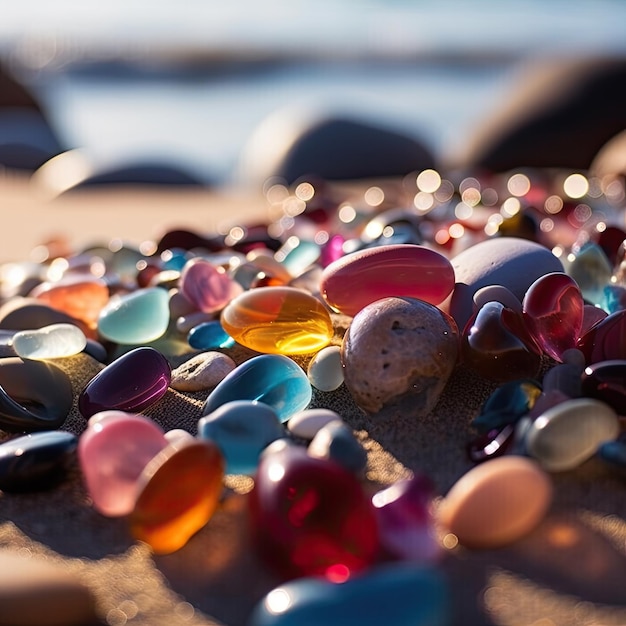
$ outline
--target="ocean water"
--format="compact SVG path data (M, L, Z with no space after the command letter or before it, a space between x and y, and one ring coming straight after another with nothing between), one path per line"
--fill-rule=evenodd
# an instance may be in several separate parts
M448 155L512 92L521 64L555 54L626 53L626 3L616 0L595 0L498 2L494 0L361 0L267 0L262 3L245 0L216 3L204 0L109 0L105 2L61 0L22 0L18 3L0 0L0 55L23 77L47 107L50 119L68 147L82 147L102 162L120 162L141 158L155 158L181 164L212 180L227 182L236 177L237 166L253 133L270 116L301 109L343 113L403 131L424 140L437 154Z

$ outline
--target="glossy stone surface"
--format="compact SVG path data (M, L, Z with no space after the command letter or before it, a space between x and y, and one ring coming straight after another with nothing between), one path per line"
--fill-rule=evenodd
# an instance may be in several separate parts
M525 327L523 317L498 302L487 302L468 322L461 339L461 355L463 363L484 377L499 382L504 382L521 378L534 378L538 373L541 362L541 357L538 349Z
M355 436L353 430L343 421L339 420L328 423L319 430L309 444L307 450L309 455L318 458L334 461L355 474L360 475L365 469L367 465L367 453Z
M217 446L213 442L178 438L162 450L147 464L137 482L137 500L129 518L130 528L133 537L148 544L156 554L168 554L182 548L195 533L205 526L217 508L223 487L224 463L223 457Z
M192 348L203 350L214 350L219 348L224 349L232 347L236 342L224 329L221 323L216 320L211 320L195 325L188 331L187 340Z
M239 343L257 352L277 354L305 354L312 353L326 346L333 337L334 331L330 315L322 303L318 299L306 292L292 287L262 287L247 291L231 301L223 310L221 316L221 323L225 331Z
M599 307L585 303L583 311L583 322L580 334L581 337L594 326L608 316L608 312Z
M230 356L220 352L209 351L198 354L185 361L172 371L170 387L179 391L197 391L214 388L230 373L236 368L236 364Z
M320 285L320 293L332 309L350 316L354 316L367 305L379 299L393 296L417 298L434 305L442 303L454 288L454 271L448 259L438 252L422 246L407 244L378 246L347 254L324 269Z
M437 518L442 527L456 536L461 544L471 548L496 548L505 546L519 540L533 530L543 519L551 502L553 489L550 478L535 461L519 456L502 456L473 467L456 482L444 497L437 511Z
M609 260L602 248L597 243L588 242L575 251L573 260L568 260L565 270L577 283L585 300L595 305L601 305L604 296L603 292L604 288L610 281L613 269Z
M626 309L626 287L614 284L607 284L603 290L603 297L600 305L608 314L621 310Z
M329 423L337 420L341 421L341 416L336 412L330 409L318 407L303 410L298 412L291 417L287 423L287 427L290 433L297 437L310 440L314 438L318 431Z
M510 451L514 443L517 422L512 422L499 427L494 428L480 435L469 442L466 448L468 457L473 463L480 463L502 455Z
M195 305L198 310L209 313L221 310L231 299L242 291L241 286L236 282L221 268L202 258L193 258L186 263L181 273L179 284L180 289L184 296Z
M167 446L168 442L161 427L145 416L117 411L108 411L94 415L90 420L88 428L81 434L78 445L78 458L86 488L97 511L108 517L116 517L128 515L134 508L137 495L137 481L149 461L161 450Z
M78 441L77 437L71 433L57 430L53 430L16 437L0 443L0 491L9 492L21 492L43 490L53 487L66 478L68 469L74 457Z
M297 240L294 246L289 240L277 250L275 256L287 270L291 276L298 276L313 264L317 262L320 257L321 249L319 245L313 241L300 238L294 238Z
M18 357L5 357L0 360L0 428L5 431L21 433L56 429L61 427L67 418L73 402L73 391L71 381L62 369L48 362L29 360L23 360Z
M79 353L86 347L87 339L84 333L78 326L71 324L54 324L38 329L18 331L14 336L12 343L16 354L22 358L31 359L50 359L68 357Z
M242 363L222 380L208 396L202 408L202 416L207 415L225 403L234 400L255 400L265 403L274 409L283 423L294 414L306 408L310 403L312 396L311 386L303 369L291 359L282 355L269 354L253 357Z
M261 453L269 444L285 435L285 430L276 413L272 408L261 402L246 400L238 400L225 403L198 421L197 428L199 438L213 441L220 448L225 460L225 473L251 475L256 471Z
M569 276L563 273L549 273L539 278L530 286L523 299L523 315L525 324L538 345L542 348L543 352L558 362L562 362L562 355L564 351L575 347L580 335L583 321L583 297L580 289L574 280Z
M501 285L488 285L477 290L473 295L474 312L478 311L484 304L494 301L502 303L504 306L522 314L522 302L507 288Z
M85 387L79 394L78 407L82 415L87 418L98 412L106 410L118 410L130 412L141 412L162 398L167 391L171 378L171 369L169 363L161 353L151 347L138 347L124 354L102 369Z
M620 360L610 360L597 362L585 368L580 378L581 392L584 396L602 401L609 405L617 414L622 416L626 415L626 359Z
M151 342L161 337L167 329L169 322L169 295L165 289L154 287L134 291L123 295L113 296L101 311L98 321L98 332L102 338L121 344L139 344Z
M615 412L607 403L590 398L578 398L565 401L549 409L533 421L525 435L525 446L528 454L537 460L547 471L554 472L566 471L576 468L591 457L602 443L615 439L620 431L619 421Z
M626 359L626 309L609 315L597 323L581 336L576 347L584 354L587 366L601 361Z
M264 454L261 459L252 491L248 495L251 528L254 544L268 565L286 575L315 575L331 577L340 571L344 579L365 569L373 563L378 553L379 545L377 523L373 506L355 475L333 462L312 458L301 446L285 446L277 452Z
M307 375L312 386L321 391L326 392L330 392L339 388L344 380L344 376L343 367L341 361L341 350L340 346L333 345L323 348L313 356L309 362L307 369Z
M344 366L344 383L358 406L368 413L374 414L399 411L407 415L417 417L425 415L433 409L457 363L458 353L458 334L453 320L433 305L418 299L389 297L379 300L363 308L354 318L344 336L341 349L342 362Z
M434 568L394 563L377 567L360 576L338 584L311 577L291 581L273 589L256 605L247 626L315 626L337 624L344 626L378 626L382 624L397 626L449 626L450 594L445 578Z

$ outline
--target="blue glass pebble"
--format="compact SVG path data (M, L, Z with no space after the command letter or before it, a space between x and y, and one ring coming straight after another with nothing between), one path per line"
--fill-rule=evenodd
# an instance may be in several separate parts
M448 588L442 574L433 568L423 567L402 563L397 563L378 567L339 584L318 578L301 578L284 584L270 591L255 607L247 626L379 626L383 624L398 626L446 626L451 623L449 614L450 600Z
M281 422L285 422L295 413L307 407L312 397L312 389L305 372L300 366L287 356L276 354L264 354L245 361L223 379L209 395L202 408L202 416L208 415L222 405L233 400L256 400L271 406L278 415Z
M253 474L257 468L260 454L272 442L285 436L285 430L276 413L272 408L261 402L246 400L238 400L225 403L198 421L198 437L202 439L210 439L219 447L225 459L226 464L225 473L230 474Z
M598 457L610 465L621 469L626 470L626 441L618 438L618 439L602 443L599 447L597 453Z
M187 341L192 348L203 350L225 349L234 346L235 341L223 328L219 321L202 322L190 330L187 336Z
M296 244L289 250L289 244L290 240L288 240L284 247L278 250L275 256L289 272L293 276L298 276L319 259L321 253L321 249L319 245L313 241L298 239Z

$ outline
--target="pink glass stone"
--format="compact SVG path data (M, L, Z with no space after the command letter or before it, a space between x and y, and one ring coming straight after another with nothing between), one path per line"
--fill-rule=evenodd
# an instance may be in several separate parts
M599 307L589 304L585 304L583 310L583 321L579 337L581 337L594 326L608 316L608 312Z
M537 343L547 355L561 363L563 351L575 347L582 327L584 304L582 294L576 282L566 274L557 272L544 275L534 281L527 291L523 300L522 307L525 324Z
M590 365L601 361L626 359L626 309L611 314L593 326L579 338L577 348L584 354L586 364Z
M94 508L104 515L110 517L127 516L134 509L137 493L137 480L147 464L157 453L168 445L164 432L155 422L143 416L119 411L107 411L102 418L93 421L80 437L77 452L79 462L88 493L92 499Z
M261 458L257 472L254 487L248 496L253 539L262 557L278 571L289 576L310 575L322 575L333 578L339 571L344 579L355 573L363 570L373 563L378 553L379 543L376 515L370 499L355 476L335 462L311 457L302 446L281 446L275 451L267 451Z
M181 273L179 284L180 289L184 296L194 304L198 310L208 313L219 311L235 296L242 292L241 286L230 277L221 267L217 267L207 260L200 258L194 258L185 264Z
M326 267L323 272L320 283L320 293L332 309L350 316L354 316L367 305L381 298L393 296L417 298L435 305L440 304L453 290L455 281L454 270L448 259L440 253L420 245L408 244L390 244L364 249L346 255Z

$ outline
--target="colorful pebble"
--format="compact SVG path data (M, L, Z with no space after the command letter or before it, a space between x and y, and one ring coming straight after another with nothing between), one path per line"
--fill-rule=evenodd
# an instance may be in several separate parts
M18 331L14 336L12 341L14 349L17 355L26 359L36 359L40 360L69 357L78 354L86 347L87 339L84 333L78 326L71 324L54 324L38 329Z
M221 310L231 299L242 291L241 286L232 279L223 269L204 259L196 257L188 261L183 268L180 277L179 285L181 293L200 311L210 313Z
M187 335L187 340L192 348L203 350L210 350L231 348L236 342L224 329L221 323L216 320L211 320L194 325L189 331Z

